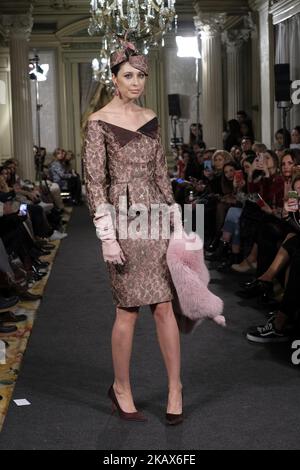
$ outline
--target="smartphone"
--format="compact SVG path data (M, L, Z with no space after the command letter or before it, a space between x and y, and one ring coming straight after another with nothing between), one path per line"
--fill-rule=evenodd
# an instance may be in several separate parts
M185 180L181 178L177 178L175 181L178 183L184 183L185 181Z
M256 160L260 167L261 165L261 168L264 164L264 155L263 153L259 153L257 157L256 156Z
M211 171L212 171L212 164L211 160L204 160L204 170Z
M256 202L258 206L262 208L262 207L266 206L266 202L263 199L260 194L257 194L258 197Z
M241 170L236 170L234 173L234 179L236 183L241 183L244 179L243 171Z
M28 208L26 203L21 203L20 206L19 211L19 215L23 216L27 215L28 209Z
M290 191L289 191L287 195L288 197L288 206L291 211L298 211L299 207L299 196L297 191L292 190Z

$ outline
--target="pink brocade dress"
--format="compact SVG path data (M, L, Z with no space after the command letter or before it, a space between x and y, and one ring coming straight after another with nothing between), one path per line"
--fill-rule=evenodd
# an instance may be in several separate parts
M118 221L119 197L124 195L127 199L128 209L132 204L141 203L150 211L150 205L162 203L170 205L175 203L171 182L168 173L166 158L161 143L158 128L158 121L156 116L135 132L100 120L92 120L88 121L85 135L83 159L87 199L91 215L94 217L97 206L103 203L110 203L115 207ZM174 298L174 287L166 260L166 256L169 240L159 235L158 239L145 239L119 238L119 229L116 223L116 237L124 253L126 260L123 266L106 263L110 279L113 298L118 307L135 307L168 301ZM151 228L149 216L149 234Z

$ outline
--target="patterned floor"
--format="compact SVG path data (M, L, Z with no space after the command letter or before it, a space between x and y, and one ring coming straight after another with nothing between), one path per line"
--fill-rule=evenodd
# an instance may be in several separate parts
M28 320L17 324L18 330L11 334L0 334L0 341L4 341L6 351L5 364L0 364L0 431L1 431L19 372L29 339L39 307L41 300L32 302L19 302L17 306L9 309L17 314L26 314ZM51 255L39 258L50 263L47 275L33 286L30 290L33 294L42 294L47 283L60 242L61 241L54 241L50 243L55 244L56 248L52 250ZM63 218L68 221L71 215L72 207L67 207Z

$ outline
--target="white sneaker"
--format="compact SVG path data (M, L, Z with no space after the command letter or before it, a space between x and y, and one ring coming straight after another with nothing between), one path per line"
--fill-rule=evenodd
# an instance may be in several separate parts
M37 205L39 205L46 211L44 212L49 212L53 209L54 205L53 203L46 203L42 201Z
M49 238L50 241L61 240L67 237L68 235L67 233L63 233L56 230L55 229L53 233Z

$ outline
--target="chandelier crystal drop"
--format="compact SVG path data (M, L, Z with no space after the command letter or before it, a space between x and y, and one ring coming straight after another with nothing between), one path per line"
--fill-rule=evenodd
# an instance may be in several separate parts
M90 0L90 10L91 16L88 31L90 35L97 35L104 36L110 43L116 35L122 37L126 34L129 41L133 42L146 54L150 47L157 46L163 41L163 37L167 31L171 31L174 23L177 28L177 17L175 9L175 4L176 0Z

